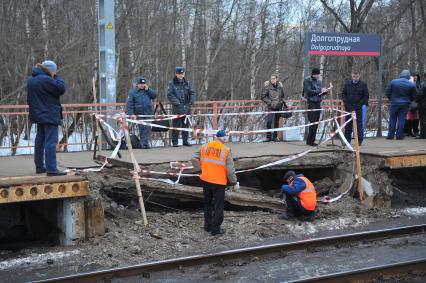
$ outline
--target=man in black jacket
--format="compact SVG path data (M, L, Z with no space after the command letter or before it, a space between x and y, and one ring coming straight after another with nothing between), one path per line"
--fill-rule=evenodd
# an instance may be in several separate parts
M328 89L322 87L322 83L320 80L320 69L314 68L310 76L305 79L303 85L303 95L307 98L308 106L308 110L317 109L319 110L308 112L308 119L310 123L314 123L319 121L321 112L321 106L322 96L327 93L328 93ZM318 124L313 125L309 126L309 131L307 139L306 144L312 146L318 146L315 142L316 135Z
M167 96L169 100L172 105L172 110L173 114L178 115L191 115L191 107L196 99L196 93L191 84L184 78L185 72L184 67L176 67L175 72L175 77L170 81L168 85ZM189 123L185 117L181 117L173 120L173 127L178 128L189 128ZM179 131L173 129L172 134L172 143L174 147L178 146ZM191 146L188 140L188 131L182 131L182 138L184 146Z
M349 112L355 111L356 113L357 130L359 146L363 141L364 132L362 120L362 109L363 105L368 106L369 95L368 88L365 82L360 80L360 75L358 71L352 71L352 80L347 81L344 86L342 92L342 97L346 111ZM351 141L352 134L353 128L353 120L346 125L345 130L345 137L349 143ZM350 115L346 116L346 120L348 120L352 117Z

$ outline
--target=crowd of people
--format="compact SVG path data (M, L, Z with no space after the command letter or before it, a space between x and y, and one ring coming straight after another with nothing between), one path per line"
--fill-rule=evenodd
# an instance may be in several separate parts
M67 174L57 169L56 154L56 145L58 141L58 128L62 119L62 110L60 98L66 91L65 81L57 74L57 67L54 61L47 60L34 67L27 83L29 114L30 121L38 126L35 142L34 159L37 174L45 173L49 176L57 176ZM225 190L228 186L237 191L238 185L231 148L225 145L227 133L223 130L217 130L216 139L201 146L200 150L196 152L192 162L201 172L200 177L204 192L204 230L214 235L220 235L225 232L222 228ZM390 102L388 139L404 139L404 135L415 136L420 139L426 139L426 81L421 82L419 74L412 74L407 70L403 70L399 78L391 81L385 93ZM283 176L282 192L286 195L287 212L279 216L283 219L291 219L296 217L310 221L316 216L316 193L313 183L301 174L290 171ZM185 68L176 66L174 78L168 84L167 97L172 106L172 114L181 116L173 121L173 128L189 128L189 123L185 116L191 114L191 108L196 100L196 93L192 86L185 78ZM341 95L346 112L355 112L359 145L363 143L365 115L369 100L369 91L366 83L360 79L360 72L353 71L350 79L344 84ZM315 140L321 113L321 102L330 89L322 86L319 69L314 68L311 73L303 82L303 95L307 103L309 126L306 144L310 146L317 146ZM269 112L266 121L266 128L275 129L280 127L280 118L289 118L291 113L282 111L288 110L285 100L284 88L277 75L272 74L269 81L265 82L261 97ZM157 91L150 87L147 78L141 76L136 79L134 88L129 91L127 102L127 115L146 115L140 118L145 119L153 114L153 101L157 96ZM149 136L151 127L139 124L140 144L143 149L149 149ZM345 128L345 137L350 143L352 136L353 126L352 119ZM268 132L265 142L279 142L277 131ZM182 146L191 146L187 131L181 131ZM179 131L172 130L172 145L177 148L179 139ZM348 114L347 119L352 118Z

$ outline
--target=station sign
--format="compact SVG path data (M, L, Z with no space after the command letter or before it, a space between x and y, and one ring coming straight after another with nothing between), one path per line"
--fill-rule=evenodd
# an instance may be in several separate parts
M348 33L339 33L317 32L305 32L305 53L312 55L325 55L348 56L381 56L381 36L376 34Z

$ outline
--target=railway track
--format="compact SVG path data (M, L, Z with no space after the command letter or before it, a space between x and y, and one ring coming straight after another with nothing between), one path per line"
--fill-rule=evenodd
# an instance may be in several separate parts
M181 270L186 267L205 265L246 258L275 255L279 255L288 251L301 250L309 248L331 246L352 243L370 241L422 234L426 232L426 224L408 226L386 229L353 233L349 234L332 236L289 242L271 244L212 253L195 255L164 260L144 263L135 265L108 269L47 279L33 282L109 282L109 280L116 278L126 278L136 276L143 276L150 277L151 273L170 270ZM361 282L379 275L396 276L405 272L411 274L415 274L426 271L426 257L413 261L407 261L380 266L372 267L345 272L309 278L291 282L342 282L342 280L357 280Z

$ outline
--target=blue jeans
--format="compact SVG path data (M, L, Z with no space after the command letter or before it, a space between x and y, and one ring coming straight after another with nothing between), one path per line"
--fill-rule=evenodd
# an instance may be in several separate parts
M57 170L56 151L56 145L58 142L58 125L42 124L37 124L37 132L35 141L34 158L36 169L39 170L46 169L47 172L54 172Z
M404 136L404 128L405 120L407 113L409 109L409 104L391 104L390 110L389 127L388 134L387 138L393 138L395 134L395 129L396 131L396 137L401 140Z
M267 129L275 128L279 128L279 125L280 113L276 113L274 114L268 114L266 118L267 124ZM274 133L268 132L266 135L267 139L271 140L272 139L276 139L278 135L278 132L276 131L272 132ZM273 111L275 111L274 109Z
M140 140L141 146L148 146L148 139L150 131L150 127L148 126L142 125L138 125L139 131Z

